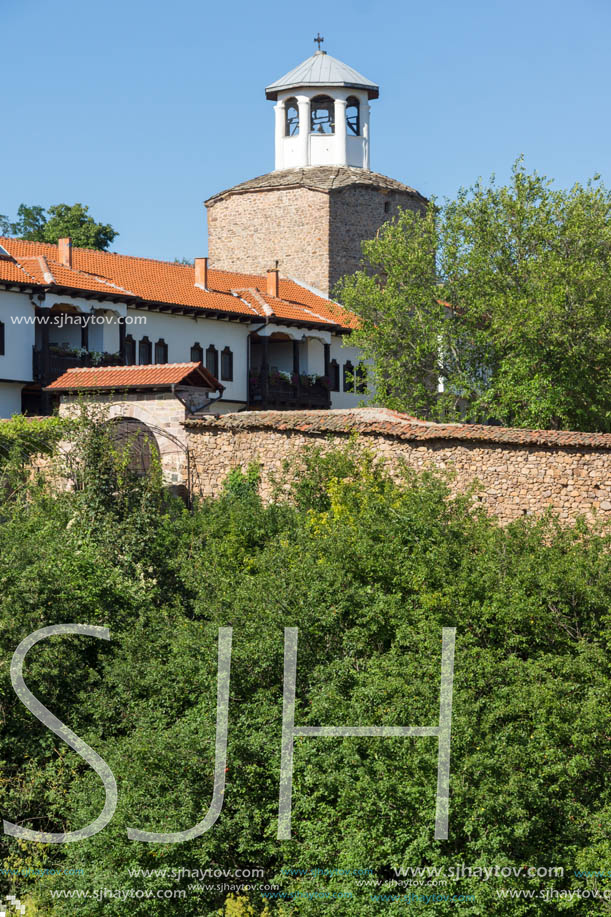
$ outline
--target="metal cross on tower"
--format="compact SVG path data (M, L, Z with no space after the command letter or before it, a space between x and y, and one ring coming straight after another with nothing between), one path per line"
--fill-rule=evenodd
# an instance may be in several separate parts
M318 32L316 37L314 38L314 42L318 44L318 49L320 52L320 47L322 42L324 42L324 37L320 36L320 33Z

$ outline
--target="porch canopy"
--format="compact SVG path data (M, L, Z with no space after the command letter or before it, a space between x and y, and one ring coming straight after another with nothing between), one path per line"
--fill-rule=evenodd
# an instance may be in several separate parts
M193 387L208 391L223 391L225 387L199 362L184 363L93 367L82 367L69 369L43 390L56 394L83 391L172 390L176 387Z

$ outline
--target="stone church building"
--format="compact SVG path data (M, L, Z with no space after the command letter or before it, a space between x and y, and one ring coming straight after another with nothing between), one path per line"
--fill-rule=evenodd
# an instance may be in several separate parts
M452 491L464 491L504 522L551 509L566 523L583 514L590 518L611 518L611 434L516 430L469 424L434 424L384 409L358 406L368 399L366 367L349 337L357 319L330 298L336 281L359 266L362 240L370 238L402 208L421 209L427 201L414 189L370 170L370 106L380 91L368 78L319 50L306 61L266 88L267 98L275 103L275 169L214 195L208 200L209 254L191 266L73 248L68 238L53 246L0 238L0 418L25 408L36 414L58 407L63 415L79 410L83 395L105 410L118 436L138 446L132 460L141 468L158 452L166 484L185 494L218 495L231 468L257 462L261 469L261 493L270 498L274 474L306 445L327 449L351 442L353 434L393 467L452 470Z
M259 274L278 259L281 272L329 295L340 278L359 269L362 241L373 238L385 221L396 215L399 208L420 210L427 200L411 187L370 170L370 101L378 98L380 88L352 68L319 50L310 58L266 88L266 98L275 101L275 170L216 194L207 201L210 263L221 270L246 270Z

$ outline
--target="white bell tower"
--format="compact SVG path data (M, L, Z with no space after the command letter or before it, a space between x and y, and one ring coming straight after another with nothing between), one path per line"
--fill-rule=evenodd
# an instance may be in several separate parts
M349 166L370 170L370 111L369 100L379 97L379 87L350 67L320 50L321 36L316 37L320 48L312 56L277 81L266 87L266 99L275 100L275 171L312 166Z

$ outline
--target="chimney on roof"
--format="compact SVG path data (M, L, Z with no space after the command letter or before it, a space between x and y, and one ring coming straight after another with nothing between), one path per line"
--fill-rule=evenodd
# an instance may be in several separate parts
M71 237L63 238L58 240L58 248L59 260L61 264L68 268L72 268L72 246Z
M208 290L208 257L202 258L195 258L194 262L195 270L195 285L205 290Z
M279 295L279 271L277 265L275 268L267 271L267 294L277 298Z

